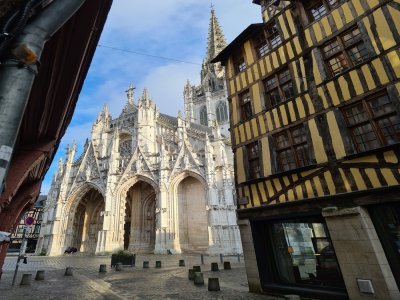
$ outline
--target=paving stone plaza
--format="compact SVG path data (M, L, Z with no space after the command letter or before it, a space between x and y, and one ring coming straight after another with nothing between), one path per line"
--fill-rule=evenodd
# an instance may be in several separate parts
M58 257L30 256L27 264L21 264L19 270L15 286L11 285L17 257L8 255L5 262L3 275L0 281L0 299L121 299L268 299L273 300L278 298L261 295L252 294L248 292L247 280L245 270L245 264L242 259L239 264L237 257L225 257L223 261L231 261L232 270L224 270L219 256L204 256L204 265L201 265L201 255L137 255L136 260L136 267L124 267L122 271L118 272L110 268L110 256L71 256ZM193 282L188 279L188 269L195 265L200 265L204 276L205 285L196 287ZM218 277L221 291L216 292L208 291L207 283L209 277ZM32 273L31 286L20 286L21 278L24 273ZM37 270L45 270L45 281L35 281L34 278ZM98 273L100 264L107 264L107 273L103 274ZM64 276L65 267L73 267L73 276ZM211 272L211 262L219 262L219 271ZM162 261L162 268L155 268L155 263L158 259ZM186 267L178 267L179 259L184 259ZM149 261L149 269L142 269L143 261Z

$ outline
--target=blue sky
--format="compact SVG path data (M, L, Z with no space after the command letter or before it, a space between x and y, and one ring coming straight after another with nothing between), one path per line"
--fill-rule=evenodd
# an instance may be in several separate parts
M178 110L183 110L183 88L188 78L192 84L199 84L200 78L201 62L205 56L210 15L210 2L201 0L167 0L150 2L143 0L114 0L113 4L100 40L99 45L124 49L156 56L168 57L194 63L189 64L114 50L98 46L77 104L73 118L61 142L59 149L42 185L41 194L47 194L60 156L64 159L66 146L76 140L79 156L86 138L90 138L91 127L102 107L106 103L113 118L118 116L126 102L125 91L131 82L136 87L135 100L140 96L144 87L148 88L148 93L162 113L177 116ZM213 0L214 9L228 43L250 24L262 22L260 6L253 4L251 0Z

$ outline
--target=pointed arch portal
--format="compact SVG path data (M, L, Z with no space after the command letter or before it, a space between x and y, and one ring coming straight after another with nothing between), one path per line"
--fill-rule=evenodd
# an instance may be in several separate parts
M141 252L146 253L153 252L155 247L156 227L156 193L153 187L149 183L142 181L137 181L128 191L126 196L125 209L124 238L124 248L136 252Z
M65 246L78 248L78 251L91 254L95 254L98 238L98 234L103 228L103 216L101 212L103 212L105 207L105 202L103 196L95 189L91 187L79 200L78 198L72 215L72 227L70 239L70 244Z
M196 177L188 176L178 183L177 189L179 225L179 243L182 252L200 252L204 253L208 248L209 244L208 225L208 218L206 208L206 193L205 186Z

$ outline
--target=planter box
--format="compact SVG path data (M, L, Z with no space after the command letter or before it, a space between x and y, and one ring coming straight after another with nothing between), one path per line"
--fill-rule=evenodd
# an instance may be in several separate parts
M124 265L135 266L135 254L130 255L126 255L112 254L111 259L111 267L115 266L116 264L120 262L121 263Z

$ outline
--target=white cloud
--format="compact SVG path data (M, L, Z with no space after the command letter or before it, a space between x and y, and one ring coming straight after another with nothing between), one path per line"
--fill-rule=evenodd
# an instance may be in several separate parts
M59 152L60 150L64 152L64 148L68 146L67 145L71 146L75 141L77 145L82 146L85 142L86 138L90 137L91 130L93 122L92 121L81 124L69 126L64 136L61 141L60 146Z
M159 58L144 56L98 47L78 102L72 122L60 144L60 148L43 184L43 190L50 186L50 182L56 167L58 157L64 157L65 146L76 140L80 149L86 138L90 138L91 126L106 102L114 119L118 116L126 102L125 91L131 82L137 87L135 96L137 100L146 86L150 96L158 106L160 112L176 116L179 109L183 110L183 89L187 79L193 84L199 84L201 67L196 65L173 62ZM149 4L147 0L115 0L102 34L100 44L158 56L168 57L191 62L200 63L205 55L210 14L210 2L194 0L164 0ZM260 6L251 4L251 0L244 1L232 0L214 0L215 11L225 36L228 43L232 40L251 23L261 22Z

